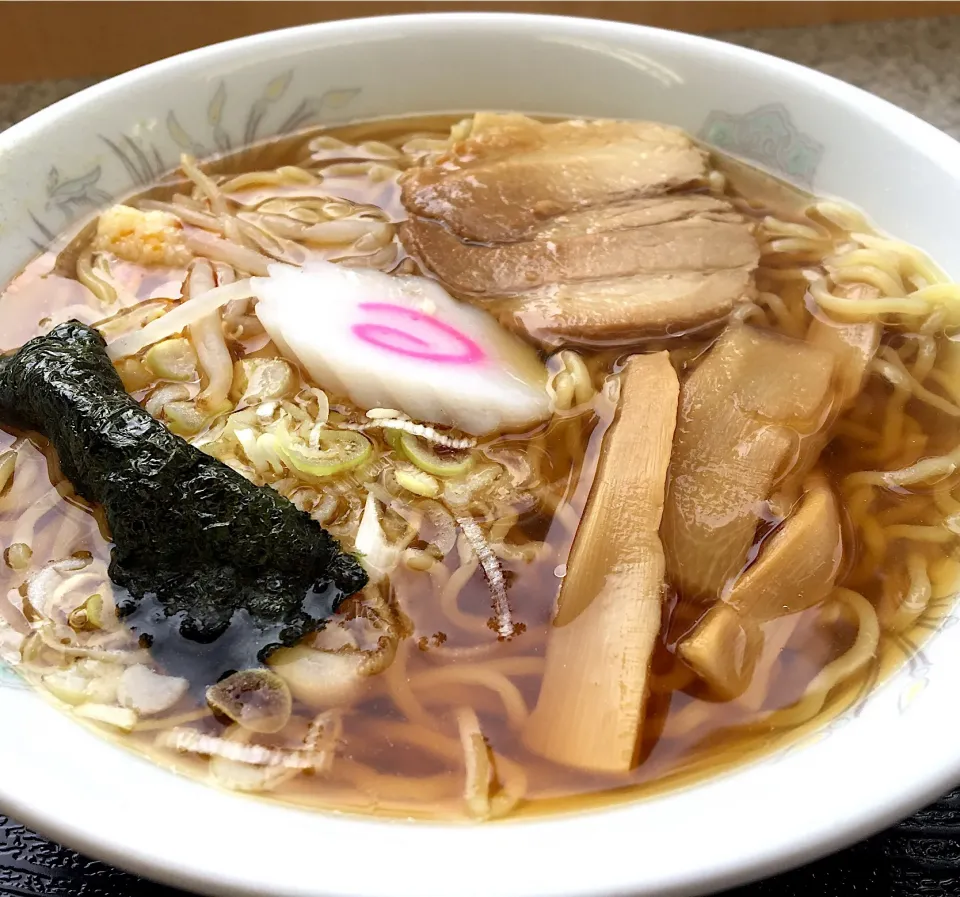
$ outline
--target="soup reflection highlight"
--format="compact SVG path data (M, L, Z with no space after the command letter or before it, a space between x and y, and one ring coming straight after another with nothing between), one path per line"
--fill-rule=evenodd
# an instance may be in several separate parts
M59 438L24 411L34 386L7 387L19 355L0 371L0 531L5 549L0 596L0 656L66 711L157 760L221 786L314 807L430 818L490 818L587 806L679 785L787 744L847 709L913 653L951 605L960 580L957 546L960 391L960 294L917 249L874 232L856 210L802 193L697 145L679 130L651 123L550 121L484 114L380 121L284 137L205 163L184 156L179 170L150 190L104 211L28 266L0 297L4 351L46 335L39 352L86 343L110 358L126 392L162 426L234 473L290 503L335 538L366 584L337 571L329 623L296 594L297 629L256 630L266 646L247 664L235 637L249 621L242 603L192 641L163 590L142 597L120 573L144 553L110 554L117 515L61 458ZM215 521L214 498L188 490L167 497L231 533L236 520ZM281 621L269 601L252 615Z

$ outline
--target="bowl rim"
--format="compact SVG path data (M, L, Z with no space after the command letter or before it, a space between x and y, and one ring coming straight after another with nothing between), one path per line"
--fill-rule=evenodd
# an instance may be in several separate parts
M568 16L491 12L457 12L364 17L303 25L255 34L191 50L114 76L49 106L0 133L0 154L17 144L31 140L64 115L121 91L135 91L143 81L232 58L241 48L282 46L292 39L364 38L398 26L411 27L420 35L462 27L525 30L534 36L542 29L613 39L637 35L666 40L674 47L732 61L748 59L791 80L803 79L869 116L902 126L905 140L937 164L949 178L960 181L960 143L905 110L848 83L778 57L703 36L620 22ZM775 840L704 867L679 868L652 883L630 864L621 864L619 873L589 886L554 874L548 887L543 879L528 875L486 892L486 896L608 897L612 894L692 894L732 886L788 869L853 843L913 812L960 780L960 751L939 750L934 762L913 765L910 771L856 805L844 804L840 816L818 820L813 830L788 842ZM213 894L273 894L277 897L304 897L330 891L309 889L288 878L250 878L246 872L187 864L165 853L164 844L145 845L133 828L119 841L109 842L83 823L83 812L35 798L29 784L21 785L19 776L0 776L0 804L17 818L65 844L152 879ZM660 804L678 792L672 791L661 797L569 815L495 824L478 828L423 822L413 823L419 841L435 838L446 847L470 832L469 840L480 839L479 831L538 830L550 839L560 828L575 828L602 836L607 827L630 821L638 806ZM387 825L403 827L406 823L374 818L361 820L309 813L289 807L266 807L246 797L236 799L263 808L265 815L292 821L320 815L357 834L384 832ZM752 767L748 763L697 786L705 792ZM381 895L392 887L377 891L369 887L343 887L342 895ZM927 744L908 733L898 738L898 748L911 743L922 750ZM176 790L196 788L214 794L208 786L176 779ZM445 894L446 886L423 886L423 897ZM104 740L86 733L73 739L79 744ZM140 764L145 778L158 769L144 760ZM468 883L460 893L484 894ZM950 734L950 723L943 722L940 734ZM234 795L221 797L225 808Z

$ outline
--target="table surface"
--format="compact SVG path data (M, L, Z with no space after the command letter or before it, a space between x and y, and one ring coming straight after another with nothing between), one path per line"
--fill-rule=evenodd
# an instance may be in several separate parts
M901 106L960 139L960 17L746 32L723 35L723 39L797 61L861 86ZM730 893L728 897L872 897L935 897L960 894L960 789L901 824L832 857ZM182 892L146 882L51 842L6 817L0 816L0 897L175 897ZM88 85L90 81L64 80L0 86L0 130L52 102Z

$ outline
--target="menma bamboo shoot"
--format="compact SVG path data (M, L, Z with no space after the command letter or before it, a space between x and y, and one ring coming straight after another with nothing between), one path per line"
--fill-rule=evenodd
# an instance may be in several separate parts
M666 479L677 412L679 384L666 352L630 358L620 375L620 397L616 417L605 435L598 470L571 553L546 654L546 668L538 701L524 732L524 742L533 751L555 762L596 771L626 771L636 764L640 746L651 658L660 625L665 562L658 532L663 509Z

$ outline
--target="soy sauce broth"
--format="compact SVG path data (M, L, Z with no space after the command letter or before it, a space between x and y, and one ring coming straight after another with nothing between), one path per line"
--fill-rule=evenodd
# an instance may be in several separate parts
M817 464L841 500L844 515L843 560L837 584L858 591L877 610L902 583L907 555L921 555L934 585L925 610L907 630L882 633L875 659L831 692L819 713L798 725L777 724L769 713L796 703L822 670L852 647L858 631L853 619L818 607L763 624L767 649L744 699L718 701L677 656L677 646L707 609L667 584L638 766L624 774L597 774L553 764L524 748L517 722L536 703L548 634L569 550L596 471L601 442L615 407L601 396L590 409L559 417L531 432L503 435L496 447L540 456L551 501L521 508L507 544L545 543L539 560L502 559L521 632L514 640L499 643L486 624L491 594L479 570L464 583L451 614L438 583L455 575L462 559L449 552L437 577L403 569L391 580L390 595L406 619L408 630L390 667L364 681L344 717L341 749L328 775L300 774L266 792L268 798L309 806L423 818L460 818L462 762L452 754L451 707L472 706L493 752L523 770L527 785L512 817L595 807L691 783L789 745L851 707L913 654L949 607L960 572L954 541L887 540L882 564L865 567L863 538L842 485L851 472L894 468L949 451L960 442L959 421L912 397L904 403L906 447L881 458L877 449L892 415L890 384L873 375L852 407L834 426L834 437ZM240 200L328 195L375 206L393 223L405 218L392 165L405 164L401 148L412 140L439 140L463 115L382 120L284 137L213 161L205 169L217 178L294 164L315 171L346 163L383 164L385 171L345 169L315 186L261 184L236 192ZM27 542L32 552L29 570L0 567L0 597L20 587L30 569L82 552L106 563L110 548L91 510L72 498L43 445L9 431L0 435L0 450L19 449L16 478L0 499L0 539L5 549ZM94 324L105 311L71 271L71 261L90 239L82 220L60 243L33 261L0 295L1 349L11 350L70 316ZM728 195L764 234L772 219L828 232L835 247L849 236L810 210L812 198L738 163L717 157ZM682 381L699 365L718 334L710 328L632 347L600 347L582 354L597 390L631 351L668 350ZM875 498L874 515L890 525L937 526L953 500L951 478L944 484L885 492ZM113 313L150 298L178 298L182 270L147 268L112 259L111 277L124 287ZM776 253L762 261L758 282L798 315L816 313L803 280L778 280L768 270L823 267L826 260ZM163 764L212 781L207 760L155 747L162 720L117 738ZM931 346L929 335L886 327L881 344L914 364L917 345ZM211 717L190 721L198 707L185 702L169 714L207 734L223 734L224 723ZM178 174L128 202L169 198L189 188ZM277 348L257 339L230 345L236 359L272 356ZM24 623L8 598L0 598L0 615L22 632ZM394 271L417 272L416 264L398 244ZM937 367L950 342L942 331L932 338ZM760 527L751 558L779 519ZM24 672L43 693L43 672L35 669ZM269 742L281 745L300 735L280 733ZM778 319L771 313L762 326L778 331ZM317 136L343 141L316 147ZM950 400L943 387L931 382L930 389Z

